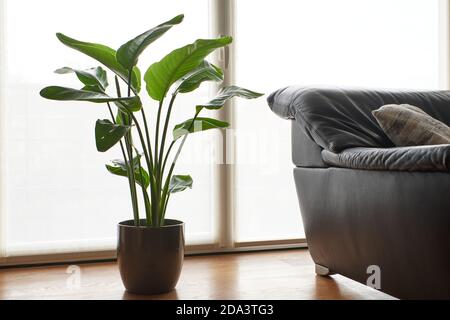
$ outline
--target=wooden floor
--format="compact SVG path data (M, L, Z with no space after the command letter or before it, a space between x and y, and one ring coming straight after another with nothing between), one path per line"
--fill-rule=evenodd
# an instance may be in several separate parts
M201 256L191 256L186 258L180 280L175 291L170 293L156 296L137 296L126 293L122 284L116 262L80 264L81 275L79 283L68 271L77 270L76 267L60 266L8 269L0 269L0 299L392 299L392 297L338 275L327 277L315 276L314 265L306 249Z

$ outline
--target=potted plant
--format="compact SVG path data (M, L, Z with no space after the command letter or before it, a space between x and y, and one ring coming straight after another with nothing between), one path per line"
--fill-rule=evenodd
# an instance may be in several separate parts
M150 125L139 96L141 89L141 73L137 66L139 56L147 47L175 25L180 24L185 16L179 15L145 32L121 46L117 51L104 45L79 41L58 33L57 38L65 45L91 57L114 73L114 90L109 89L108 72L101 66L84 70L65 67L55 71L61 74L74 73L81 83L81 89L53 86L42 89L39 95L50 100L91 102L106 105L111 119L97 119L95 126L96 147L99 152L105 152L116 145L120 148L123 158L106 165L106 169L113 174L127 178L130 191L133 219L118 223L118 262L123 283L130 293L149 294L171 291L177 283L181 270L184 253L184 222L165 218L170 195L192 187L193 181L189 175L175 175L174 170L181 151L189 134L216 128L227 128L230 124L219 120L199 116L203 109L216 110L222 108L227 100L237 96L248 99L256 98L263 95L234 85L221 88L216 97L209 102L196 105L194 117L175 126L170 136L168 132L171 114L177 95L195 91L204 81L223 81L223 70L204 59L212 52L231 43L233 38L227 36L215 39L201 39L171 52L162 59L149 67L143 77L148 95L158 103L154 124L154 136L150 131ZM126 92L122 92L121 84L126 87ZM142 211L146 218L139 218ZM165 103L169 94L169 102Z

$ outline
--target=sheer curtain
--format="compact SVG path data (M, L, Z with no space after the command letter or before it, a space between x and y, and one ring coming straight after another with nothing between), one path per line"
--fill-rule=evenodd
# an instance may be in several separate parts
M283 0L276 1L238 0L236 4L237 22L236 31L236 84L250 86L267 93L288 85L325 85L398 88L437 89L439 84L439 0L339 0L299 0L295 1ZM263 100L249 101L236 101L236 187L235 192L236 214L236 241L248 241L297 238L304 237L292 172L290 132L290 124L274 115Z
M80 86L74 76L52 74L53 70L62 67L87 68L97 66L97 62L62 45L54 36L57 31L82 40L102 43L116 48L138 34L180 13L185 13L185 20L152 45L138 62L143 74L149 65L174 49L200 38L209 37L208 1L191 1L173 0L159 1L133 0L124 1L96 0L59 1L49 0L4 0L4 36L1 54L4 60L2 101L2 133L1 137L2 165L2 242L7 256L111 249L115 247L116 224L120 221L132 218L128 186L125 179L108 174L104 166L109 160L120 158L119 149L104 154L98 153L95 148L94 125L96 120L108 117L106 106L81 103L60 103L42 99L38 92L44 86L63 83L67 86ZM177 168L178 174L191 174L194 179L194 189L173 196L167 216L187 222L186 238L188 244L211 243L217 239L216 218L214 214L214 165L206 153L215 146L215 133L190 136ZM209 88L205 86L193 94L179 95L173 125L192 117L195 111L195 102L208 100ZM143 101L152 122L157 104L148 98ZM141 96L147 96L144 88ZM114 83L111 75L108 82Z

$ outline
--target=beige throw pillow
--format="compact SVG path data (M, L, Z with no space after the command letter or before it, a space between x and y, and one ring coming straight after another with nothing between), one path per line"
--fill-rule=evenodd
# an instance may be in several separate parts
M396 105L386 105L372 112L375 118L385 133L396 146L432 145L443 144L450 144L450 127L443 123L435 119L419 108L411 105L405 104Z

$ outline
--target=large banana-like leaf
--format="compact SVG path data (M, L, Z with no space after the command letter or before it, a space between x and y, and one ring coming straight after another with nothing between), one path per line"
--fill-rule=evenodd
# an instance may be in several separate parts
M173 26L182 22L184 17L182 14L177 16L172 19L161 24L156 27L151 29L122 45L117 51L116 57L118 62L126 69L129 70L137 64L139 56L146 48L149 45L160 37L166 32Z
M185 93L192 92L200 86L202 82L207 81L217 81L215 82L223 81L224 77L222 70L218 67L212 64L205 60L203 60L201 64L196 68L187 74L177 81L176 86L176 92Z
M230 44L232 41L232 37L223 37L216 39L200 39L189 45L176 49L170 53L161 60L151 65L145 74L144 78L149 96L155 100L160 101L165 97L171 85L197 67L201 64L204 58L216 49Z
M208 102L209 103L197 105L197 112L203 108L209 109L211 110L218 109L222 108L226 101L234 97L239 97L247 99L252 99L257 98L263 95L262 93L258 93L253 91L236 86L228 86L221 89L216 97Z
M62 43L71 48L79 51L85 54L98 61L107 67L115 73L125 81L128 81L129 75L129 71L125 68L117 61L116 56L116 51L110 47L100 44L85 42L74 39L67 36L61 33L56 33L57 37ZM140 92L141 82L140 73L137 67L134 67L132 72L131 79L131 85L135 91Z
M82 86L81 90L86 91L88 91L100 93L105 93L105 92L102 88L97 85L89 86L91 85L87 85L83 87Z
M175 193L183 191L188 188L192 188L193 183L193 179L188 175L173 175L171 179L169 186L169 192L171 193Z
M114 103L123 113L127 114L127 111L135 112L141 110L142 106L142 104L139 97L135 95L134 100L122 100L114 101Z
M62 87L56 86L51 86L45 88L40 91L40 95L45 98L52 100L67 101L86 101L96 103L114 102L121 106L121 107L133 112L141 109L142 104L138 96L131 97L115 98L111 97L104 93L94 91L86 90L79 90L71 88Z
M95 133L96 145L98 152L104 152L108 150L112 147L130 130L131 126L127 126L113 123L109 120L97 120L95 128Z
M193 124L194 119L190 119L182 123L175 126L173 132L173 139L176 140L181 137L188 133L203 131L213 129L221 128L225 128L229 127L229 123L215 119L198 117Z
M138 163L140 160L140 154L133 159L133 166L134 176L136 181L139 185L144 187L144 190L148 188L150 183L150 179L149 175L145 169L140 167ZM112 174L124 177L128 177L127 171L128 165L123 162L125 161L119 160L113 160L111 164L105 165L107 170Z
M77 77L85 86L89 87L93 87L97 86L104 91L108 85L107 74L104 69L100 67L83 70L74 69L69 67L65 67L55 70L55 73L60 74L75 73Z

